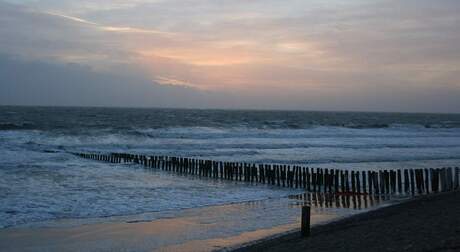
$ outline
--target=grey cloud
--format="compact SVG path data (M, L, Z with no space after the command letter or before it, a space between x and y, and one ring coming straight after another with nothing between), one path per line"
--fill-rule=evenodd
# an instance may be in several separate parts
M357 92L351 83L344 83L344 92L333 87L325 90L312 90L305 89L292 91L280 89L276 93L262 92L255 94L234 94L227 92L206 92L180 86L159 85L139 76L128 76L94 72L90 68L75 64L54 64L36 61L23 61L10 56L0 55L0 104L30 105L85 106L157 107L229 108L278 109L342 110L400 111L421 112L459 112L460 102L460 91L453 89L430 90L424 89L415 91L402 85L393 85L393 89L381 88L386 79L376 79L373 84L366 83L365 91Z
M120 39L110 34L102 33L90 25L43 13L27 7L0 2L0 53L19 55L25 58L32 59L66 60L59 58L63 56L78 56L83 59L88 58L91 64L91 59L106 58L104 64L108 64L111 61L119 61L126 62L130 57L130 52L124 49Z
M231 98L217 94L180 86L160 85L152 82L140 76L129 76L95 72L88 67L75 64L56 64L37 61L26 61L5 55L0 55L0 104L32 105L83 106L117 106L140 107L204 107L217 106L219 99L226 100L231 102Z
M102 73L76 65L49 64L42 61L27 62L3 58L3 65L18 73L1 80L2 103L12 103L70 105L168 106L255 108L375 110L445 112L459 112L460 82L460 52L458 48L460 41L460 3L456 1L409 0L405 1L356 1L344 3L340 1L249 1L179 1L173 0L153 2L138 1L136 5L120 8L86 9L79 17L103 24L156 29L192 35L171 40L138 34L131 34L127 42L124 34L102 33L89 25L43 14L25 7L0 3L0 52L13 54L28 59L46 59L53 56L72 55L81 56L92 62L82 62L93 66L111 64L109 72ZM127 64L134 55L129 45L143 43L151 47L152 51L164 45L184 48L207 43L242 38L250 38L263 42L252 50L271 51L270 44L286 41L312 41L327 53L323 57L335 56L340 60L337 64L323 68L318 62L296 61L294 66L290 62L222 67L198 67L164 59L153 62L149 72L160 76L164 74L193 82L215 82L214 86L230 86L235 82L247 80L256 84L257 90L232 92L231 88L221 92L212 94L184 87L168 87L152 84L140 67ZM220 73L228 78L220 84L213 73ZM122 78L110 72L124 72ZM112 91L105 93L101 91L108 87ZM50 0L48 6L57 6ZM41 80L35 85L33 78Z

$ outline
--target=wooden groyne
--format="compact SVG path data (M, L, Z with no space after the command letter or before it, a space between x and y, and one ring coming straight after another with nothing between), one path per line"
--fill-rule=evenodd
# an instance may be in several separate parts
M340 194L362 195L411 194L423 194L459 190L460 169L456 167L421 169L405 169L370 171L364 171L317 168L313 168L295 165L271 164L256 164L236 162L226 162L211 160L205 160L193 158L165 156L151 156L122 153L101 154L97 153L73 153L79 157L113 163L136 163L150 169L158 169L183 174L216 179L238 181L260 184L265 184L282 187L301 188L311 192L320 192Z

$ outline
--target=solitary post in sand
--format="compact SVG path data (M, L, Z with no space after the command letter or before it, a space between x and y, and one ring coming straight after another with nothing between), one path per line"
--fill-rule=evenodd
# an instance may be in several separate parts
M309 206L304 206L302 207L301 220L301 233L302 237L308 237L310 234L310 215L311 207Z

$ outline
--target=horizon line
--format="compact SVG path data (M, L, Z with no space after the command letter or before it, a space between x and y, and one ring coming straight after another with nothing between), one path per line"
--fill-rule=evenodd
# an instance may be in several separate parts
M218 108L190 107L186 107L148 106L112 106L100 105L102 106L94 105L35 105L13 104L0 104L0 107L30 107L53 108L89 108L112 109L153 109L176 110L203 110L226 111L239 111L262 112L305 112L340 113L370 113L393 114L433 114L456 115L460 115L460 112L421 112L399 111L391 111L369 110L330 110L326 109L320 110L310 109L280 109L248 108L232 108L228 107Z

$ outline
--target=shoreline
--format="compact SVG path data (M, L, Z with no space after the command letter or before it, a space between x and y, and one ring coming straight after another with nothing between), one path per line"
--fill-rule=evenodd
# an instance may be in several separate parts
M78 220L68 219L46 223L42 226L37 225L0 229L0 250L15 251L123 251L204 251L227 250L269 237L276 237L293 231L300 227L300 207L303 203L304 198L292 197L281 198L214 206L186 209L164 214L158 219L146 220L144 215L125 216L108 220L101 219L93 223L82 223ZM397 204L397 201L385 201L368 208L329 208L320 206L312 208L312 224L326 223L365 211L371 211L387 204Z
M311 231L311 237L301 239L299 230L294 231L269 237L224 250L236 252L269 251L342 251L364 250L389 251L455 251L460 250L460 191L426 195L404 201L400 203L381 207L377 209L357 214L326 223L312 226Z

